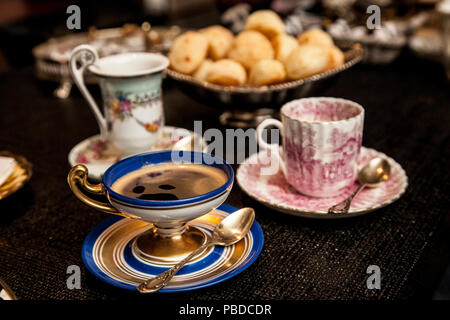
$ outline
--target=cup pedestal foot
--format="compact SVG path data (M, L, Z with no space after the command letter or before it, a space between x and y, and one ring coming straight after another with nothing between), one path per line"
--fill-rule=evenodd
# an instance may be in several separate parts
M200 229L190 226L186 226L182 225L175 234L165 234L163 230L157 227L151 229L138 236L133 242L132 247L134 252L140 259L153 264L168 264L172 265L180 261L189 254L198 248L207 241L209 236ZM200 253L194 260L207 254L213 248L209 248Z

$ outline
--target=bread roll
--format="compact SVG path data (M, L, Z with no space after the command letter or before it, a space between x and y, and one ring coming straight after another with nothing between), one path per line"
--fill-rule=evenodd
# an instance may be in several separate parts
M203 61L199 67L195 72L193 75L194 78L202 82L207 81L207 77L212 65L215 63L212 60L208 59L207 59Z
M275 59L276 59L282 62L286 62L285 61L293 49L297 47L299 45L298 44L297 40L293 37L289 35L285 34L280 34L278 35L272 39L272 45L275 51Z
M330 53L329 48L321 46L313 45L307 44L309 45L301 45L294 49L289 56L286 61L285 65L288 78L294 80L299 79L310 76L317 73L324 71L329 67L330 59Z
M338 47L334 46L333 46L329 48L330 60L329 64L328 69L334 69L344 64L345 62L345 58L344 54Z
M205 35L208 41L208 56L214 60L222 59L227 53L233 41L234 36L231 31L219 25L215 25L202 29L198 31Z
M269 40L263 35L259 32L251 30L241 32L241 33L236 36L233 42L230 50L227 55L228 58L235 60L239 62L245 67L249 69L256 63L261 60L266 59L274 59L274 51L272 46Z
M183 73L190 74L194 72L204 60L207 53L208 45L207 37L198 32L188 31L175 39L169 54L170 66L175 70Z
M245 26L245 30L254 30L260 32L270 39L281 33L284 33L284 24L280 17L272 10L260 10L254 12L248 16Z
M243 85L246 81L247 76L246 71L242 65L238 62L230 59L222 59L213 63L211 66L207 76L207 81L213 83L232 86L239 85Z
M297 39L299 44L312 44L324 46L328 46L329 47L334 45L334 44L333 40L329 34L324 31L320 29L311 29L299 35Z
M249 83L256 85L266 85L275 83L283 81L286 77L286 73L283 65L280 61L276 60L268 59L264 59L266 60L261 60L252 67L250 72L249 79Z

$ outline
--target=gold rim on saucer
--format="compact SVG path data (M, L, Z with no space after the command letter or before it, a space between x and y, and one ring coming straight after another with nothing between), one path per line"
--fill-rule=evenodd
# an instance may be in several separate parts
M17 163L15 168L13 172L0 187L0 200L1 200L16 192L18 190L28 181L29 181L32 175L32 165L24 156L14 154L8 151L0 151L0 156L11 157L15 159Z
M140 220L126 219L115 216L110 216L90 232L83 244L82 253L83 261L89 271L101 280L107 283L124 289L133 290L142 282L159 274L173 264L154 259L148 260L143 260L133 253L132 245L137 236L150 229L152 225ZM255 221L251 229L243 239L233 245L224 247L216 246L198 256L187 264L182 271L176 275L166 287L162 288L159 292L175 292L192 290L207 287L219 283L235 276L244 270L254 262L261 252L264 242L264 236L260 225ZM238 209L223 203L220 207L194 220L190 221L189 225L202 230L210 237L217 224L228 215Z

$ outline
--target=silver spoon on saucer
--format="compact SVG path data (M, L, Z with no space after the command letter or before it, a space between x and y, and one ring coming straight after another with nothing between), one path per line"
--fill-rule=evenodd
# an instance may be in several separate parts
M251 208L242 208L229 215L220 222L214 229L212 238L190 254L173 267L157 276L142 283L135 289L142 293L152 293L157 291L166 286L176 273L188 262L194 257L208 247L214 245L228 246L234 244L243 238L249 231L255 219L255 211Z
M374 158L359 171L358 176L358 180L360 184L358 188L347 198L338 204L334 205L328 209L328 213L335 214L343 214L348 213L351 205L352 200L356 197L361 190L367 186L372 187L377 187L380 183L385 181L389 178L390 172L390 166L389 162L385 159L381 158Z

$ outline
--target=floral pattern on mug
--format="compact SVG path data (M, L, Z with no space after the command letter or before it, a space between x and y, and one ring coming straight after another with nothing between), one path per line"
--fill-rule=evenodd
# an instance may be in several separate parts
M133 97L129 94L121 92L117 92L115 95L115 98L111 99L107 102L107 106L110 108L114 117L119 119L122 121L129 117L133 117L132 110L141 107L153 107L154 103L155 102L159 101L159 95L153 94L145 94L142 98L137 95Z
M144 127L147 131L152 132L152 133L157 132L160 127L162 123L162 119L158 119L150 123L143 123L139 121L136 121L139 123L144 126Z

